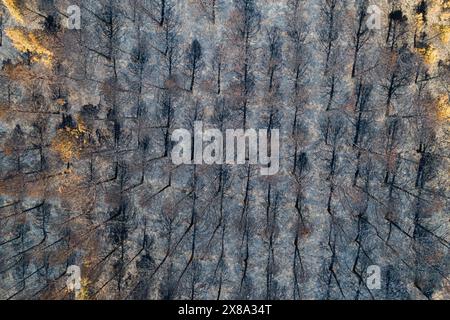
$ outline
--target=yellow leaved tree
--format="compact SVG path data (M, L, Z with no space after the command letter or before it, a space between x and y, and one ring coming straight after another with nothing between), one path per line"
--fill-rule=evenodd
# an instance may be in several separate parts
M51 51L44 47L37 37L33 32L29 32L23 28L8 28L6 31L6 35L11 39L15 48L21 52L29 52L32 56L32 62L41 62L47 66L51 66L53 55Z
M437 49L432 45L428 45L423 48L418 48L417 50L423 57L425 63L429 65L433 65L437 62L439 58L439 54Z
M89 300L90 298L89 287L91 284L91 282L86 278L82 278L81 283L81 288L76 298L76 300Z
M74 159L78 159L80 155L84 146L88 143L87 138L87 130L85 126L81 123L79 123L76 128L65 127L65 128L58 129L57 133L51 144L52 150L56 152L63 161L68 163Z
M419 54L423 57L425 63L431 68L436 67L438 61L445 59L446 54L446 45L450 39L450 28L449 24L450 14L450 1L446 0L431 0L426 2L427 4L425 8L421 5L424 1L421 1L417 8L416 19L416 29L418 33L426 35L425 44L420 44L417 50Z
M440 40L444 45L448 43L450 39L450 1L446 0L432 1L432 3L437 7L436 11L438 11L438 22L434 26L434 27L438 34Z
M21 4L19 1L15 0L2 0L3 3L8 10L11 16L19 23L23 25L25 24L24 16L23 15L21 11Z
M438 34L439 34L439 38L440 40L443 44L447 44L449 42L450 38L450 26L448 25L438 25L435 27Z
M31 54L31 60L34 62L40 62L50 67L53 56L53 53L40 42L35 31L30 31L25 28L26 23L23 12L23 2L16 0L2 0L3 3L8 10L13 19L23 27L12 27L5 30L7 37L10 38L14 47L21 52L27 52Z
M446 122L450 120L450 104L448 95L442 95L438 97L437 102L438 114L438 118L441 122L442 121Z

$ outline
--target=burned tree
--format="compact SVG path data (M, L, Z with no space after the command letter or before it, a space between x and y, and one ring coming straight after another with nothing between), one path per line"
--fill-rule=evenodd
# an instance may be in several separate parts
M196 76L197 72L201 69L202 65L202 51L201 46L198 40L194 39L189 49L188 48L187 59L187 66L190 71L191 76L190 81L190 85L189 90L192 92L194 88Z

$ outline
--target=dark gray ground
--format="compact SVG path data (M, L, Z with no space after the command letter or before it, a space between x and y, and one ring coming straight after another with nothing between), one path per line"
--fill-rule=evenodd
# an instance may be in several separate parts
M448 299L449 295L449 71L448 44L440 35L439 26L448 25L449 1L287 0L239 0L31 1L0 1L1 18L0 131L0 299L73 299L76 295L66 290L67 266L74 265L81 267L82 287L77 299ZM259 166L197 165L172 165L170 134L177 128L191 129L197 119L211 128L280 128L280 173L269 177L260 176ZM81 8L81 30L66 30L67 6L76 4ZM369 31L366 26L368 4L376 4L381 10L381 29ZM381 289L367 288L367 267L374 265L381 267ZM11 39L7 32L16 26L26 37ZM43 47L49 51L51 63L43 63Z

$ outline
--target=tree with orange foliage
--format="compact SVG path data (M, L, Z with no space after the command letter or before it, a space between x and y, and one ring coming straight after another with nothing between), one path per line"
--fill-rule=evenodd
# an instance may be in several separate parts
M51 66L53 55L53 53L43 45L36 35L35 33L26 31L24 28L10 28L6 30L6 35L10 38L13 43L14 47L21 52L28 53L32 54L32 62L41 62L47 66Z
M17 22L21 24L25 24L25 20L22 12L21 12L23 5L21 1L13 0L2 0L3 3L6 7L11 15Z
M74 160L79 158L84 147L87 143L87 128L81 123L79 123L74 126L66 126L57 130L57 133L52 142L51 147L53 151L57 153L62 160L67 163L68 167L70 166L70 162Z

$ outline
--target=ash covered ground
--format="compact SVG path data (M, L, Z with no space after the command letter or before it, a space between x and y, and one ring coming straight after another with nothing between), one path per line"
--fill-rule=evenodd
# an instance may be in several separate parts
M0 60L0 299L449 299L449 78L450 0L400 1L330 0L143 0L115 1L1 0L0 5ZM193 129L195 121L202 121L207 129L280 129L280 170L276 175L262 176L258 165L197 164L176 166L171 159L172 133L179 128ZM74 292L67 290L67 267L80 267L80 288ZM374 288L368 280L370 266L380 267L379 287ZM77 7L80 11L80 29L76 28Z

